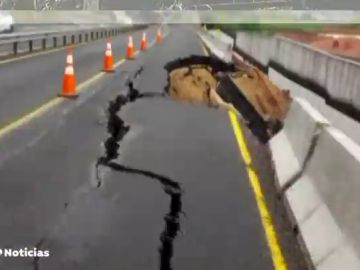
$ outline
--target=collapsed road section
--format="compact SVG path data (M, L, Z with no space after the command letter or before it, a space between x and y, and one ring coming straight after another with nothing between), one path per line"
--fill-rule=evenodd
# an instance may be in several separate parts
M196 104L201 103L213 107L224 107L228 109L233 105L241 115L254 135L262 142L266 143L272 135L278 132L280 128L288 110L290 99L287 92L280 91L257 69L244 64L240 65L228 64L214 57L194 55L172 61L165 65L165 69L169 72L169 79L166 91L178 100L186 100ZM282 105L275 97L281 97Z

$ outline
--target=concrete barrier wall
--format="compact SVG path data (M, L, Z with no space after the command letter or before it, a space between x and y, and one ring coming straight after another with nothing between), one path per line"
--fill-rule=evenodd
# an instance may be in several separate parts
M329 122L305 100L300 98L295 98L292 103L287 119L285 120L284 127L278 134L271 139L269 144L272 152L273 161L276 168L278 184L277 184L280 191L284 189L297 179L303 170L307 161L309 155L316 142L317 135L324 126L329 125Z
M231 47L229 48L233 49L234 41L234 39L230 36L223 32L219 30L208 30L209 34L214 38L220 40L222 43L227 44L227 47Z
M289 89L292 96L300 97L305 99L332 123L332 125L341 130L360 145L360 123L351 118L328 105L323 98L302 86L292 81L274 69L269 67L268 74L269 78L277 85L283 89Z
M331 127L327 127L319 138L318 144L316 148L312 159L305 173L314 181L316 188L324 202L329 208L335 219L342 230L347 236L347 240L351 241L360 256L360 214L358 200L359 202L360 180L360 146L354 142L339 130Z
M294 227L298 228L297 237L309 256L309 260L316 270L360 270L360 264L360 134L360 123L328 105L329 98L349 104L360 109L360 64L336 57L279 36L259 36L253 33L237 33L236 42L238 49L259 64L267 68L269 77L275 84L284 89L289 89L294 99L283 128L269 143L277 178L277 188L286 205ZM281 73L284 69L291 72L311 85L320 86L315 90L295 82L293 74L287 78L288 72Z
M260 63L264 66L267 66L272 57L276 53L277 47L276 40L272 36L268 35L260 35L256 33L248 32L238 32L236 35L235 46L248 55L256 59Z
M308 250L316 269L360 269L360 213L358 209L359 205L360 177L360 146L353 141L338 129L329 126L323 128L313 153L304 171L297 181L286 192L286 198L293 215L301 236Z
M310 260L316 269L323 270L345 269L350 270L360 269L360 218L359 203L360 181L360 146L340 130L335 128L313 107L306 100L295 97L283 130L270 140L270 146L278 181L278 188L289 210L293 225L299 232L298 237L310 256Z
M360 75L360 63L340 57L335 56L307 45L281 36L262 33L241 32L236 34L236 39L235 43L237 48L250 56L263 65L267 67L272 61L305 80L310 81L319 86L321 94L353 107L360 111Z
M305 79L311 80L325 89L324 94L330 97L350 104L360 109L360 79L358 75L360 72L360 63L335 56L301 43L299 43L287 38L277 36L273 38L278 42L278 52L271 56L271 59L280 64L285 68L295 73Z
M216 30L211 31L207 31L199 30L198 34L204 43L206 47L210 50L211 53L220 59L226 62L231 62L232 60L232 53L233 49L234 41L231 37L221 32Z
M280 87L290 90L293 95L302 97L308 100L313 105L337 127L343 131L354 140L360 143L360 124L355 120L359 120L360 114L360 63L341 58L284 37L262 33L240 32L236 36L235 45L240 51L246 54L264 67L267 67L269 77ZM286 71L296 75L300 81L306 82L307 88L302 86L279 69L279 66Z
M335 125L348 121L344 127L351 135L351 128L360 131L356 124L344 119L344 115L329 107L323 98L287 78L283 75L270 67L269 72L270 79L280 87L289 89L295 97L282 130L270 140L269 144L276 173L278 190L287 207L294 228L298 228L297 236L303 248L309 256L309 260L316 270L336 270L340 269L353 270L360 270L360 213L359 209L360 197L360 144L332 125L319 111L331 116ZM327 68L319 68L315 74L310 74L309 70L301 69L305 66L316 65L318 60L321 65L326 65L329 60L322 55L315 59L309 50L295 50L292 58L288 56L294 49L294 44L281 39L266 40L269 54L265 54L265 48L261 46L252 47L256 38L248 39L244 36L240 35L244 43L242 52L249 54L261 63L275 59L288 68L296 69L309 77L327 81L328 72ZM295 66L296 61L300 67ZM343 65L337 67L343 69Z

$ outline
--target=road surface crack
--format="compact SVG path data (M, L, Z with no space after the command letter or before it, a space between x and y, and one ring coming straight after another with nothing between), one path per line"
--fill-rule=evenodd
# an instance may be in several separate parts
M32 266L33 264L33 269L35 270L39 270L40 268L39 264L40 258L39 256L35 256L33 259ZM35 245L36 250L41 250L41 248L45 242L46 240L45 238L41 238L39 242Z
M110 136L105 140L104 144L105 152L103 156L99 157L96 164L97 186L99 189L102 185L102 178L99 173L99 166L105 166L115 171L118 171L123 173L140 175L157 181L160 183L164 191L170 198L170 203L169 212L164 216L165 226L160 236L160 240L161 244L159 248L160 262L160 270L172 270L171 260L173 255L173 243L180 230L180 215L182 212L182 196L183 192L179 183L165 176L146 170L131 167L120 164L114 161L119 155L120 144L122 140L129 131L131 127L122 120L118 114L125 105L130 102L134 102L141 98L163 97L166 93L140 93L134 86L133 80L129 80L126 84L128 88L128 95L118 95L114 100L109 102L108 111L108 116L107 129ZM135 78L141 73L141 69L135 74Z

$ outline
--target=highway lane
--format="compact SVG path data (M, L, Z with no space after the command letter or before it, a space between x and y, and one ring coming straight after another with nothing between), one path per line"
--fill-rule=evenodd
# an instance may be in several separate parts
M170 269L167 263L172 262L172 269L274 269L256 204L246 171L246 167L242 159L226 112L176 102L167 97L158 96L164 91L167 75L163 67L166 62L179 57L204 53L196 36L189 28L174 28L163 43L138 56L136 60L126 62L118 68L116 73L94 85L77 100L64 103L0 141L1 153L13 152L6 160L0 160L0 209L2 213L0 224L0 243L4 246L18 248L36 246L40 249L50 250L51 257L34 260L30 258L13 259L3 258L0 262L0 269L70 269ZM135 85L142 93L152 93L152 97L139 99L128 103L115 110L110 119L105 112L120 95L127 95L126 78L140 68L144 67ZM111 137L109 131L118 134L113 136L119 143L119 158L112 160L112 166L100 165L96 171L96 164L100 157L105 157L105 141ZM267 180L271 181L270 172L265 170ZM256 159L264 159L259 153Z
M62 87L62 81L64 72L66 55L66 49L39 55L35 55L28 58L4 63L0 62L0 79L1 83L0 96L0 127L29 112L57 95ZM74 48L74 66L78 84L82 82L100 71L102 66L105 49L105 38ZM134 38L134 45L139 48L142 29L122 34L113 38L112 43L114 58L117 61L125 57L126 48L129 34L133 34ZM147 30L149 39L155 40L156 27L154 26Z

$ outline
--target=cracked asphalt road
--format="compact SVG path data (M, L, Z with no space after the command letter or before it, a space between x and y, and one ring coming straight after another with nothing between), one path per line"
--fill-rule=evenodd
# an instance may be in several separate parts
M167 74L163 67L168 61L203 52L195 33L189 27L175 27L162 43L139 55L136 60L128 61L105 79L93 85L75 101L66 102L0 140L0 150L8 155L0 159L0 242L1 246L14 248L33 247L50 251L50 258L0 258L0 269L14 270L63 269L72 270L113 269L210 270L227 269L268 270L273 269L271 256L265 238L254 196L250 186L244 163L242 159L226 112L174 101L162 95L167 82ZM126 82L141 66L143 70L133 84L145 98L130 98ZM115 154L105 160L100 158L109 156L106 141L110 138L115 138ZM252 142L255 149L260 149L258 143ZM257 159L265 158L259 152ZM267 174L269 182L273 178Z

